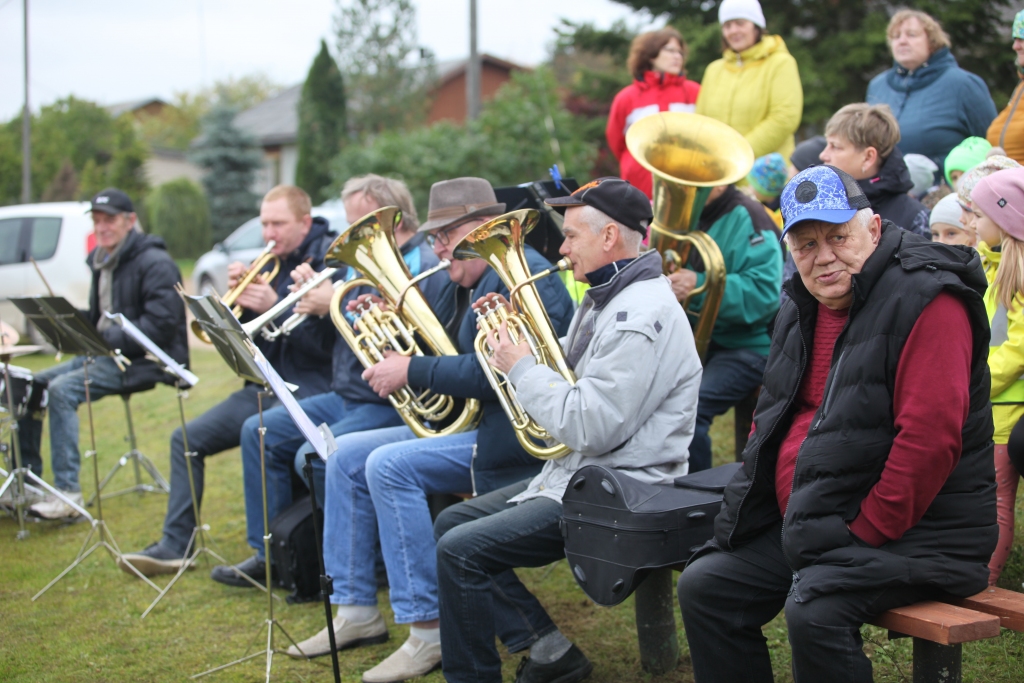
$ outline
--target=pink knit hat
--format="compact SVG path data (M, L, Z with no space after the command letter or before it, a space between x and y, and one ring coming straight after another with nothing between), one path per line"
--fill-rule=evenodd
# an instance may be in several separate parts
M990 218L1005 232L1018 240L1024 241L1024 167L999 171L980 180L971 193L971 199L974 205Z

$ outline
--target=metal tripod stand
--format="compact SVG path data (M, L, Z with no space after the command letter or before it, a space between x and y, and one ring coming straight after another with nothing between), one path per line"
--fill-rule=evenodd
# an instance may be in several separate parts
M122 393L121 397L125 408L128 430L129 451L124 454L100 482L99 487L86 504L90 507L100 495L104 498L110 498L129 493L169 493L170 485L149 458L138 449L130 405L130 395ZM106 494L101 494L103 490L118 472L122 468L127 466L130 461L133 466L135 483L130 487ZM144 483L142 479L142 469L153 479L153 484Z
M68 567L52 580L32 598L34 602L99 548L104 548L118 565L122 554L103 517L101 498L97 499L96 508L97 514L94 518L78 506L71 504L77 511L91 519L91 528L76 558ZM99 470L96 454L95 432L89 387L88 366L95 361L90 354L84 357L83 367L86 403L90 432L90 450L85 453L85 458L92 458L94 482L98 490L99 482ZM134 573L156 591L160 591L159 587L133 567L131 567ZM89 543L95 535L97 539L90 547Z
M140 617L144 619L171 589L186 571L193 567L201 555L208 555L219 561L222 565L231 566L237 575L251 583L255 587L265 591L267 588L233 566L217 552L209 547L208 543L216 545L209 533L209 525L203 524L200 514L200 508L190 459L197 457L197 453L190 451L187 434L187 425L184 412L184 399L188 397L187 390L180 381L177 385L177 394L185 458L194 516L196 523L191 535L184 554L186 559L175 575Z
M305 656L298 644L277 620L274 615L274 596L272 592L271 537L268 514L266 472L265 461L265 436L266 430L263 424L262 398L269 394L269 390L258 393L261 481L263 503L264 533L263 539L266 562L266 574L265 579L267 598L267 615L259 630L254 635L243 657L228 663L194 675L191 678L196 679L237 665L262 655L266 656L265 679L266 683L270 682L273 657L275 653L286 654L286 651L276 647L274 637L276 627L294 645L301 655ZM263 632L266 627L266 647L261 651L248 654L249 650Z

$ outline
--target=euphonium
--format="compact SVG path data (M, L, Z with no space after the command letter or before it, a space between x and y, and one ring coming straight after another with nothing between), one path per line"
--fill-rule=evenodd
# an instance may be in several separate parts
M664 112L641 119L629 127L626 137L627 147L636 160L653 175L653 217L649 244L663 255L663 271L668 274L683 267L688 260L690 247L696 249L704 266L705 282L693 289L683 303L685 312L696 320L693 331L698 354L703 361L717 317L725 286L726 276L724 260L716 243L704 232L696 229L702 210L713 187L733 184L745 176L753 166L754 156L751 146L738 132L726 124L702 115L677 112ZM699 312L691 311L689 305L695 296L704 294Z
M539 222L539 212L530 208L507 213L481 225L468 234L452 251L457 259L482 258L493 268L509 290L508 300L512 310L506 310L503 305L492 307L486 303L478 313L479 332L475 341L477 355L485 373L509 419L522 446L531 455L540 459L555 459L568 454L572 450L562 444L547 445L539 442L552 437L528 415L516 398L515 391L505 375L490 365L487 359L493 354L486 337L489 331L498 329L503 321L507 323L510 337L515 343L524 338L538 362L553 369L574 385L576 378L566 361L556 334L533 282L552 273L572 268L570 259L562 259L552 268L531 276L524 252L525 235Z
M264 275L266 281L270 283L279 273L281 261L279 257L271 252L276 244L272 239L238 280L234 288L228 291L221 299L222 303L227 307L231 307L246 288L260 275ZM195 319L191 324L192 331L198 339L206 343L212 343L208 336ZM240 318L244 312L241 306L233 306L232 311L236 318ZM260 272L269 264L273 264L271 270L267 273Z
M425 355L416 338L420 338L434 355L457 355L458 351L416 285L418 281L451 265L445 261L413 278L401 256L393 235L394 228L401 220L401 211L392 205L373 212L353 223L328 249L325 262L346 264L364 275L346 282L335 290L330 307L331 318L339 332L346 340L365 368L370 368L384 358L385 351L390 350L407 356ZM426 390L418 391L408 385L389 395L390 402L417 437L442 436L473 429L481 417L479 401L467 398L459 416L443 429L427 425L447 419L455 405L455 399ZM354 328L345 316L343 300L350 291L361 286L369 286L378 290L389 306L385 309L373 303L360 306Z

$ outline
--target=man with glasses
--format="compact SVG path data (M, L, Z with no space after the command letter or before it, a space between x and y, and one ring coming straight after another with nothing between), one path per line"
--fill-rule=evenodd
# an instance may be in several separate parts
M521 447L475 355L476 315L469 304L490 292L508 296L508 290L484 259L455 260L453 248L476 227L505 211L486 179L461 178L433 184L430 195L428 219L419 230L427 232L437 257L453 261L448 275L457 285L456 313L448 330L462 354L442 357L407 357L393 354L363 374L377 394L384 396L407 384L437 393L481 400L482 418L477 430L437 438L419 439L405 426L348 434L337 440L338 450L327 462L324 532L325 570L335 579L332 600L338 606L334 623L338 649L386 641L389 633L376 604L375 551L379 537L390 585L390 599L397 623L411 623L410 639L384 661L362 675L365 683L400 681L426 673L440 665L435 543L426 495L449 493L485 493L535 475L542 465ZM557 277L538 280L537 289L557 334L565 334L573 309L567 290ZM299 645L309 657L330 653L326 628ZM549 262L530 247L524 249L532 273L551 267ZM530 642L506 642L512 652L528 647Z

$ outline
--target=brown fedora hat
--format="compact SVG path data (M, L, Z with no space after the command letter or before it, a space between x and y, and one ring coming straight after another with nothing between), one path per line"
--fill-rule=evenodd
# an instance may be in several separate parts
M500 215L505 212L505 204L497 201L493 188L486 179L472 177L464 177L434 183L430 191L427 221L419 227L419 232L438 230L476 217Z

